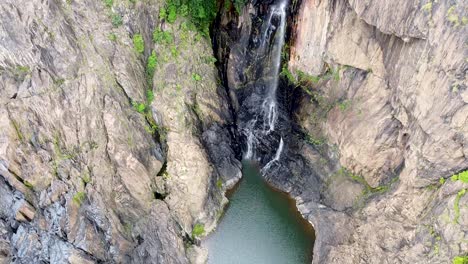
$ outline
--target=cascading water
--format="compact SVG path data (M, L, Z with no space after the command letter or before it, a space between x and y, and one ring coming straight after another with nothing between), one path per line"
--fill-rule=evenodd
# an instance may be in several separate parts
M251 100L247 100L248 103L242 105L250 114L244 115L244 119L250 119L240 123L241 131L246 139L246 150L243 158L255 160L260 158L256 156L256 148L261 141L264 146L266 141L278 141L278 135L269 135L276 131L276 125L278 121L279 111L277 96L278 83L281 64L281 55L285 37L287 8L287 0L281 0L269 7L267 16L260 28L259 40L255 39L253 41L258 43L256 48L252 51L255 55L250 64L258 68L257 73L254 77L254 92L252 93ZM279 146L275 158L268 162L269 166L282 155L278 151L283 149L284 142L281 137ZM258 106L261 101L260 108Z
M223 68L236 116L237 127L242 141L244 157L243 168L243 179L232 196L228 196L230 203L217 228L204 243L209 249L208 264L229 264L233 263L244 264L258 263L279 264L302 264L311 262L314 237L313 230L309 223L301 217L295 206L295 201L266 183L275 181L277 176L285 177L290 169L282 163L288 160L291 153L287 146L292 143L292 128L289 121L288 100L289 92L280 85L279 75L281 64L281 56L285 38L288 0L255 0L244 9L239 20L243 23L230 23L223 35L217 35L228 44L221 51L226 53L227 62Z

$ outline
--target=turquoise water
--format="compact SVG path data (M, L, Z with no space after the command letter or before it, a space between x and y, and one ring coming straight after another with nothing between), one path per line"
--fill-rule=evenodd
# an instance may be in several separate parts
M209 264L300 264L311 263L314 238L313 228L299 215L292 199L288 198L286 194L277 191L268 186L262 179L256 166L244 161L243 178L230 199L230 203L217 228L204 242L209 251Z

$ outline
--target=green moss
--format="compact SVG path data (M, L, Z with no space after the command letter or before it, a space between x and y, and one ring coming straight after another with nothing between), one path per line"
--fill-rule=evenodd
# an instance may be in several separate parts
M62 86L65 82L65 79L61 78L57 79L54 79L54 85L56 85L58 87Z
M146 69L147 82L150 87L152 87L152 83L154 75L155 70L157 65L157 57L155 51L152 51L151 55L148 58Z
M218 179L216 183L216 184L219 189L223 189L222 188L223 183L221 179Z
M85 185L90 183L91 182L91 178L88 172L87 171L83 173L82 177L81 177L83 182Z
M23 66L19 65L21 66L16 66L12 71L13 74L15 79L16 80L20 82L24 81L24 80L31 72L31 70L29 66Z
M459 203L460 199L465 195L466 191L466 189L463 189L458 192L456 197L455 199L454 206L455 216L454 223L458 223L458 220L460 216L460 212Z
M104 2L107 8L108 7L109 8L113 6L113 0L104 0Z
M398 177L394 177L388 184L382 185L376 187L372 187L362 176L355 174L351 173L350 171L345 168L341 168L338 172L339 174L346 175L352 179L353 180L363 185L365 188L363 195L367 196L367 195L379 193L383 193L389 190L392 185L396 182L398 181Z
M111 33L108 35L108 39L111 41L114 41L114 43L117 39L117 35L115 33Z
M447 12L446 17L448 21L452 23L456 26L457 26L461 23L459 23L459 18L457 14L455 13L456 11L456 5L452 5Z
M179 52L177 48L178 47L172 46L170 50L171 52L172 57L177 58L179 56Z
M247 2L247 0L232 0L232 3L235 8L235 9L238 14L240 14L243 8Z
M325 138L322 137L318 138L310 134L306 134L305 137L306 142L312 145L317 146L321 146L325 144Z
M195 73L193 74L192 75L192 79L196 81L201 81L202 79L202 78L199 74Z
M33 184L26 180L25 179L23 183L27 188L32 189L33 189Z
M17 135L18 139L22 142L24 142L24 138L25 140L23 133L22 134L21 129L19 125L16 121L12 120L11 121Z
M439 180L439 183L443 185L445 182L446 181L444 177L443 179L442 176Z
M204 226L201 224L197 223L193 228L192 233L192 239L194 239L201 236L205 233Z
M338 103L338 106L341 111L344 112L350 108L351 104L351 100L343 100L342 102Z
M147 106L143 103L139 102L133 102L132 104L134 108L138 113L143 113L141 114L145 113L146 107Z
M142 54L144 52L145 46L144 44L144 40L141 34L135 34L133 37L133 42L135 51L138 53Z
M421 10L428 12L431 12L432 10L432 6L433 6L432 2L430 2L426 3L426 4L422 6Z
M111 20L112 24L114 27L118 27L122 25L123 24L123 20L121 16L119 14L113 13L111 15Z
M464 183L468 183L468 170L464 170L466 171L460 172L461 173L457 174L458 178L458 180L462 181Z
M73 201L74 202L80 206L81 206L81 205L85 199L86 198L86 194L83 192L77 192L73 197L72 199Z
M463 171L457 174L452 175L450 178L452 182L455 182L459 180L463 182L464 183L468 183L468 170L464 170L466 171Z
M454 258L452 262L454 264L468 264L468 256L458 256Z
M467 25L468 23L468 17L463 16L462 19L462 23L463 25Z
M292 84L296 83L296 79L293 74L289 71L287 64L284 64L280 73L280 77L281 76L285 78Z
M146 95L148 105L150 105L154 99L154 92L151 90L147 90Z
M123 226L125 235L127 235L128 237L132 237L131 236L133 232L133 225L130 223L125 223Z

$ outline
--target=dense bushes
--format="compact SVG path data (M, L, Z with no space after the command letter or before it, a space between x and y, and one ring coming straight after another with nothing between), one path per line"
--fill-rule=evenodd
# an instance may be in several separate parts
M199 30L202 35L207 36L209 35L209 27L213 20L215 19L218 7L216 0L169 0L166 7L160 11L160 18L165 19L170 23L174 23L178 15L188 17L195 27Z

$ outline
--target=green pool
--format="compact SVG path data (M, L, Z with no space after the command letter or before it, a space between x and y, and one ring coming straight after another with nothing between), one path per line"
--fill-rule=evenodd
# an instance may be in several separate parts
M253 164L249 162L244 162L243 179L230 196L230 203L216 230L203 242L209 251L209 264L298 264L311 263L314 238L314 232L312 228L299 214L292 199L288 198L286 194L273 189L264 182L259 173L259 169Z

